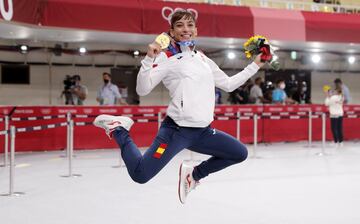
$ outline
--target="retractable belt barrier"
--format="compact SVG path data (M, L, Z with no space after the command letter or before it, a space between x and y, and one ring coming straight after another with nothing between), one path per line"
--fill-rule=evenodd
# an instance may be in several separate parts
M61 122L63 123L58 123L46 125L33 126L31 127L16 128L16 132L27 132L38 131L47 129L51 129L59 127L63 127L68 125L68 122Z
M30 132L56 128L63 127L67 126L67 152L69 160L69 175L65 175L64 177L77 176L81 176L76 174L72 174L72 168L71 163L73 152L73 122L70 118L70 114L66 115L45 116L41 117L12 118L8 120L15 121L28 120L32 121L37 120L59 118L67 118L68 121L51 124L17 128L11 125L10 130L5 130L0 132L0 135L6 135L10 134L10 154L9 177L9 192L5 194L1 194L1 196L18 196L24 194L24 192L14 192L15 162L15 143L16 133ZM8 157L7 152L8 150L6 145L5 152L5 160L6 162ZM5 162L4 166L6 167L7 163Z
M47 120L59 118L66 118L66 115L62 114L63 115L55 115L43 116L27 117L13 117L12 116L11 121L22 121L29 120L27 121L43 120Z
M74 126L83 126L92 125L94 122L84 121L73 122L72 118L93 118L99 115L83 115L66 113L68 114L31 117L14 117L10 118L7 116L4 118L0 118L1 122L6 121L5 130L0 131L0 136L6 136L10 135L11 144L10 145L10 169L9 194L2 194L2 196L10 196L24 194L21 192L13 192L14 185L15 151L15 139L16 133L30 132L61 127L67 127L67 155L69 163L69 175L63 175L63 177L76 177L81 175L72 173L72 162L74 142ZM312 136L312 119L322 119L321 123L322 125L322 143L321 152L317 153L317 155L326 155L325 151L326 131L326 118L330 118L329 113L316 111L314 112L310 111L304 112L273 112L251 113L247 112L225 113L214 113L214 120L221 121L225 121L236 120L237 139L240 139L240 121L253 119L253 146L254 144L253 158L258 158L256 152L258 140L258 120L262 119L266 120L299 119L309 119L308 127L309 129L309 146L311 146ZM62 122L51 124L40 125L27 127L18 127L12 126L8 129L8 121L27 121L44 120L57 119L59 118L66 118L66 122ZM158 114L121 114L124 116L132 117L133 121L141 123L154 122L159 122L159 128L164 113L159 112ZM354 111L348 111L344 113L344 118L356 118L360 117L360 112ZM5 161L7 160L7 142L5 140ZM5 167L8 164L5 162Z
M121 114L116 116L125 116L130 117L136 122L141 123L156 122L160 121L158 119L158 115L156 114ZM101 114L97 114L99 115L72 115L72 117L77 118L94 118ZM81 126L90 125L93 123L91 122L75 122L76 127L77 126Z

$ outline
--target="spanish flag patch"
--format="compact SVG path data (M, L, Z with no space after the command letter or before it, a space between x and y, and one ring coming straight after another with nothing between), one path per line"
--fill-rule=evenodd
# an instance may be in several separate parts
M165 151L167 147L167 144L162 143L157 149L155 153L153 155L154 158L160 159L163 154Z

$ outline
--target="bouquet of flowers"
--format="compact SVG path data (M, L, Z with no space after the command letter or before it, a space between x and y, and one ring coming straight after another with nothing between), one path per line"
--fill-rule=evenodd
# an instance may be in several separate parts
M247 58L253 58L257 56L258 54L262 53L261 60L262 62L266 62L269 63L270 67L274 69L275 70L279 70L280 66L279 62L275 59L278 57L274 57L274 52L269 43L268 39L263 36L257 35L255 35L247 40L244 44L244 48L245 52Z
M324 85L323 87L323 91L326 93L328 93L331 89L332 88L328 85Z

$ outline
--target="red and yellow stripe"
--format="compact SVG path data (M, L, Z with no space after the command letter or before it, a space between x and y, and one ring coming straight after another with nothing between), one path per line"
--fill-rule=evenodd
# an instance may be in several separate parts
M163 143L157 148L157 149L155 153L153 155L154 158L160 159L163 154L165 151L167 147L167 144Z

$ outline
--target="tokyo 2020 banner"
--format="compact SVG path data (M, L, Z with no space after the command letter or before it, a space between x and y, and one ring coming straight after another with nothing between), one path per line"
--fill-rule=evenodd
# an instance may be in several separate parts
M360 43L360 14L351 14L310 12L291 10L246 7L206 4L143 0L109 0L105 1L83 0L11 0L0 0L1 17L4 21L21 22L43 26L116 32L146 34L158 34L167 30L169 26L169 20L173 12L179 9L185 9L194 13L198 20L199 36L203 37L242 38L246 39L256 34L261 34L272 40L297 41L313 41L347 43Z

